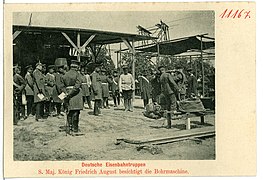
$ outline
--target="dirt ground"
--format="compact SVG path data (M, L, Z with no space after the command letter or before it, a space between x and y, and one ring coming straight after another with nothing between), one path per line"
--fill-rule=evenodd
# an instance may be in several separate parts
M187 140L168 144L158 145L158 149L162 149L159 153L154 155L147 150L143 149L138 151L135 145L124 143L115 146L116 138L134 138L143 136L147 138L153 135L165 133L170 133L171 135L176 131L183 131L185 128L185 120L172 120L172 129L168 129L164 128L164 119L155 120L143 116L142 100L135 99L133 112L124 112L122 105L118 108L102 109L102 116L93 116L90 109L81 111L80 122L79 124L81 132L85 135L77 136L69 136L60 128L65 126L65 118L51 117L43 122L36 122L33 117L29 117L24 121L20 121L18 125L14 127L14 160L23 161L60 160L66 161L81 160L192 160L215 159L215 137L202 139L201 143L191 140ZM205 124L201 126L199 117L191 118L191 128L200 128L210 126L214 126L215 122L215 116L213 114L205 116Z

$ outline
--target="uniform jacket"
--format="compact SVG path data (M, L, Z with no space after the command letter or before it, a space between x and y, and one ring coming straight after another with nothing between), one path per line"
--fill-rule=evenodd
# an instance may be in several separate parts
M90 96L90 92L87 79L85 75L80 74L81 78L81 85L82 95L85 96Z
M174 93L176 94L178 90L178 87L173 78L169 73L162 73L160 77L161 88L161 92L165 95L169 95Z
M35 69L33 73L34 81L34 86L33 84L34 90L33 88L34 92L34 103L40 102L44 100L43 99L41 100L38 96L39 93L41 93L45 96L46 96L45 87L45 75L43 74L42 73L39 69Z
M102 99L102 89L101 76L98 74L100 73L94 72L91 75L92 86L93 94L94 94L94 98L95 100L98 99L96 100Z
M62 74L58 72L57 72L54 74L55 78L55 84L53 89L52 98L55 103L60 103L64 102L57 96L59 95L63 92L66 93L65 84L64 86L63 78L63 74Z
M82 110L83 108L83 100L81 90L81 75L76 70L70 69L68 72L67 71L63 77L64 86L65 84L67 95L68 93L66 100L65 98L65 103L67 103L69 112L70 111L73 110Z
M33 79L32 75L29 73L28 72L25 76L26 86L25 87L26 95L29 96L34 96L33 87L34 82Z
M113 94L114 92L119 90L119 76L115 77L113 77L113 80L111 85Z
M109 97L109 84L111 84L112 83L110 79L109 80L108 76L104 75L101 75L102 89L102 97Z
M46 88L47 96L50 97L48 98L53 97L53 95L55 84L55 78L54 74L47 73L46 76L45 80L46 84Z
M139 76L138 79L139 77L140 88L141 94L141 98L144 99L149 99L151 96L151 85L148 79L144 76Z
M192 74L188 77L188 83L187 81L188 85L187 90L187 94L190 95L193 93L196 95L197 95L197 81L196 77Z
M22 76L18 74L15 74L13 77L13 86L14 94L19 95L21 96L23 91L24 91L24 89L26 85L26 83Z
M125 90L135 90L135 83L134 79L130 73L129 72L126 76L125 74L120 75L119 83L119 87L120 91Z

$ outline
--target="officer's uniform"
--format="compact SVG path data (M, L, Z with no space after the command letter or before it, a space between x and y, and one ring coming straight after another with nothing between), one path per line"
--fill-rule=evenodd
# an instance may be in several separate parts
M58 97L62 92L66 93L65 84L64 86L63 78L63 74L57 70L60 68L62 68L65 66L63 65L56 65L57 72L54 74L55 78L55 85L53 89L52 97L54 104L55 108L56 106L57 114L55 115L62 115L61 112L61 106L63 102L63 100L62 100Z
M46 95L45 86L45 76L37 67L42 65L41 63L37 63L36 68L33 73L34 83L33 87L34 91L34 101L36 108L36 121L39 121L39 119L43 118L44 113L44 109L43 108ZM41 99L40 98L38 95L39 95L41 94L45 97Z
M26 83L22 76L19 74L15 72L14 72L13 81L13 112L14 110L13 119L13 123L15 126L20 119L20 114L21 112L22 116L25 116L25 110L23 105L22 104L22 94L26 85ZM16 68L21 68L17 66L16 66L12 69L15 71L16 71Z
M111 84L111 80L106 76L108 75L103 74L105 75L101 75L102 89L102 94L103 100L102 107L107 108L109 108L108 100L109 94L109 84ZM106 72L106 70L104 69L100 70L103 72Z
M33 77L31 73L27 72L25 76L26 85L25 88L26 95L27 105L27 116L29 116L29 115L34 113L33 110L34 99L33 84L34 84ZM26 66L26 68L27 70L33 67L31 66L33 65L28 65L30 66Z
M149 102L149 100L151 96L151 85L149 81L146 76L139 76L140 89L141 93L141 98L142 98L144 103L144 107L146 107L146 106Z
M176 96L178 92L178 87L173 78L171 74L165 72L161 74L160 78L162 97L164 103L165 101L165 104L163 104L162 103L163 109L170 111L176 111ZM171 128L171 113L167 113L167 116L168 128ZM164 68L162 65L159 69Z
M52 74L48 72L46 75L45 80L46 84L45 89L46 87L46 93L47 97L46 104L47 108L46 109L48 114L52 113L53 111L53 95L55 84L55 78L54 74ZM48 69L54 69L54 65L50 65L49 67L48 65Z
M120 105L120 98L119 87L119 83L118 85L119 81L119 76L117 75L117 71L114 71L115 76L114 74L113 79L113 80L111 88L112 88L112 93L114 104L115 107L119 105Z
M96 116L100 114L100 112L101 114L100 109L102 98L102 86L101 77L99 73L95 71L91 74L92 86L92 88L94 96L94 115L96 115Z
M67 120L70 127L74 132L78 132L79 128L78 129L80 110L84 109L83 108L83 105L81 89L81 77L79 72L77 72L77 69L79 65L79 62L74 60L72 60L71 64L71 68L68 72L67 71L63 77L63 81L66 88L67 96L65 99L65 103L67 103Z
M81 78L81 87L83 99L83 101L84 105L87 101L88 103L88 99L90 95L90 92L88 82L86 76L82 74L80 74ZM89 107L91 107L90 105L89 103Z

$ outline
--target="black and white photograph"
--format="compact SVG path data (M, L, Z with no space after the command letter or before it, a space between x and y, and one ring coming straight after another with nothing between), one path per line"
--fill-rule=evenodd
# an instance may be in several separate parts
M215 11L89 11L77 12L68 10L61 12L14 12L12 25L13 63L13 161L72 161L95 160L212 160L216 159L215 78Z

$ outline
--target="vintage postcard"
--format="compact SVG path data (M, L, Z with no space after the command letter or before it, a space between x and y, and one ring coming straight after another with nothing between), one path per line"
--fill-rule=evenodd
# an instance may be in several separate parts
M256 20L255 2L225 2L169 3L98 3L66 4L4 4L4 162L4 178L14 177L106 177L129 176L137 177L150 176L256 176L256 108L255 104Z

